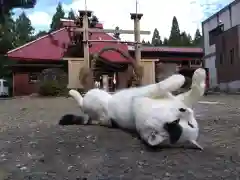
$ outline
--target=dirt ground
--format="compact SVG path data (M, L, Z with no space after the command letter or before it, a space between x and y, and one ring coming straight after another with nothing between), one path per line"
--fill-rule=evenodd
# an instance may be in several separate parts
M178 148L151 150L147 149L139 140L119 130L101 127L85 126L59 127L57 123L61 116L67 113L72 113L77 114L79 110L76 104L72 99L62 98L50 99L30 98L26 97L9 100L0 100L0 180L8 179L15 180L65 180L63 179L76 180L84 179L93 180L152 180L157 179L166 180L183 179L190 180L201 179L232 180L238 179L240 170L240 132L239 128L240 124L240 96L234 95L209 95L204 97L203 101L219 101L221 104L199 104L195 106L199 122L201 127L200 142L206 149L202 152L197 150Z

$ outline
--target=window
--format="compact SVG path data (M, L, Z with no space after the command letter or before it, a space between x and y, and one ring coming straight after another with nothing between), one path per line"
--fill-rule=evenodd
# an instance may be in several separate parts
M3 87L9 87L9 85L7 81L3 81Z
M215 44L216 38L217 36L221 34L224 30L224 25L222 24L218 26L210 31L209 32L209 45L211 45Z
M233 47L230 51L230 63L233 64L234 62L234 49Z
M223 54L221 52L220 57L219 61L221 65L222 63L223 65Z
M39 78L38 80L38 73L29 73L29 83L34 83L38 82Z

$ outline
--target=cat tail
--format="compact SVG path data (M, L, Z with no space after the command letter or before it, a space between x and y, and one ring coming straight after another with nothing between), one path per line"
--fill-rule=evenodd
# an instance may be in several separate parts
M201 68L198 68L194 73L192 78L192 82L191 89L188 91L184 93L178 95L176 98L183 102L183 103L189 107L191 107L204 95L205 91L206 84L205 83L206 77L206 73L205 69Z
M71 89L69 92L69 94L72 98L76 100L79 106L82 108L83 104L83 98L79 92L75 90Z

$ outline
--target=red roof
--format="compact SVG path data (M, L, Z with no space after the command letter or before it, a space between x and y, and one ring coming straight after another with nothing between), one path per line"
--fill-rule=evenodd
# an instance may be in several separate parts
M161 47L163 46L159 47L143 46L142 49L142 51L147 52L165 52L186 53L203 53L203 49L202 48L188 47ZM134 47L130 48L128 49L130 50L134 50Z
M64 47L63 45L69 45L70 41L66 27L56 31L48 35L43 36L35 40L17 48L12 50L7 53L8 57L19 59L32 60L61 60L66 50L66 46ZM108 47L115 47L121 50L127 54L129 50L133 50L133 46L128 46L127 44L116 42L91 42L92 46L89 49L90 53L97 53L102 49ZM203 49L201 48L168 47L167 47L143 47L141 51L152 52L154 51L159 52L172 52L193 53L203 53ZM129 60L120 55L118 52L112 51L107 51L103 53L102 52L101 57L109 61L114 62L129 62ZM89 40L114 40L113 37L105 33L92 33ZM103 28L102 24L98 24L97 28ZM73 23L71 22L63 22L66 23ZM53 41L54 38L54 43Z
M65 43L66 45L70 43L70 41L67 30L64 28L61 29L56 31L51 34L52 38L50 38L50 35L46 35L24 45L12 50L7 53L8 57L9 57L17 59L38 60L36 59L43 60L61 60L63 57L64 53L66 50L66 47L63 46ZM96 53L98 52L102 49L106 47L115 47L122 50L123 52L128 53L128 47L127 45L122 43L106 42L92 42L92 46L89 48L90 53ZM109 61L114 62L129 62L129 60L122 56L117 52L113 51L107 51L103 53L102 53L101 57ZM111 36L105 33L92 33L92 34L89 39L109 40L113 40L115 39ZM52 39L56 40L57 45L52 42Z
M41 37L35 40L17 48L12 50L7 53L8 57L20 59L37 60L37 59L48 60L57 60L62 59L65 49L62 45L62 44L67 43L70 41L67 33L65 29L61 29L56 31L51 34L53 38L53 39L57 40L56 42L60 45L58 46L54 45L51 40L51 38L47 35Z

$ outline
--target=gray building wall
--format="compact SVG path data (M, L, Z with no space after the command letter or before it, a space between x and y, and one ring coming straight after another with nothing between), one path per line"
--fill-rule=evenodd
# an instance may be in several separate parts
M235 1L218 12L203 22L202 25L204 40L204 53L205 57L204 59L205 63L205 67L209 69L209 82L210 88L212 88L220 85L220 87L226 87L231 88L233 87L239 89L240 87L240 82L235 82L237 81L222 84L218 84L217 77L216 63L215 65L216 58L215 53L216 52L215 45L209 45L209 31L217 27L219 19L224 25L224 31L225 31L235 26L240 24L240 0L235 0Z

